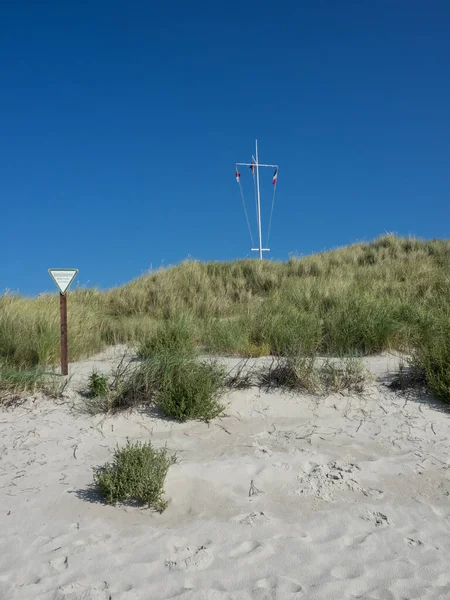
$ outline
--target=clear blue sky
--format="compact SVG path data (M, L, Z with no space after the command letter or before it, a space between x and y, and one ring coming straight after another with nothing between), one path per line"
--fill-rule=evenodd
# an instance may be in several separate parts
M306 254L378 236L387 231L427 238L450 236L450 2L446 0L415 0L247 2L49 1L2 2L0 8L0 288L32 294L55 288L46 270L51 267L78 267L78 283L104 288L124 283L150 269L179 262L189 256L202 260L224 260L253 256L234 171L235 162L250 160L256 136L260 143L260 159L280 166L269 258L286 260L290 253ZM264 172L262 203L264 219L270 203L272 170ZM252 217L255 213L249 171L241 174Z

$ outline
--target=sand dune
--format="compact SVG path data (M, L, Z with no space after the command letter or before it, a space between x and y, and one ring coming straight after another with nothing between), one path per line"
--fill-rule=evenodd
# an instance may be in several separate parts
M118 359L120 349L113 349L95 359L71 366L73 377L65 401L57 403L36 395L20 407L0 412L0 598L6 600L170 600L403 600L407 599L442 600L450 598L450 456L450 414L444 406L429 398L405 397L388 390L380 380L396 368L396 357L382 356L366 360L377 381L363 398L336 396L325 398L267 393L254 389L229 394L227 416L210 423L175 424L141 412L104 417L90 417L73 411L72 404L92 367L107 371ZM104 506L90 488L92 468L110 459L113 446L124 443L127 437L167 445L181 460L170 469L165 488L169 506L162 515L141 508Z

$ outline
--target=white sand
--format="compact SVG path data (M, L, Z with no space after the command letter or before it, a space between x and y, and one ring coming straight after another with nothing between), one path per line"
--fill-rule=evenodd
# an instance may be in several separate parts
M174 424L140 413L103 418L74 414L69 404L59 404L39 397L0 415L0 598L6 600L156 600L291 600L369 600L450 599L450 419L445 407L428 399L406 399L377 384L364 399L342 397L316 398L263 393L256 390L231 393L228 416L209 425L200 423ZM127 437L168 445L182 460L170 469L165 488L170 507L161 515L140 508L104 506L89 489L93 467L108 461L115 443L124 444ZM96 360L72 365L72 387L80 385L94 366L107 371L116 359L111 351ZM383 356L366 361L378 376L395 367L396 359Z

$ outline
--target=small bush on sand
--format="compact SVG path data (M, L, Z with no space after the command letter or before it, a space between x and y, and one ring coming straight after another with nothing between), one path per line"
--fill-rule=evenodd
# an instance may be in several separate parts
M225 384L225 374L223 369L214 362L207 363L181 357L170 357L160 368L161 377L158 383L155 398L156 403L167 416L182 422L193 419L198 419L209 421L222 413L224 408L219 401L220 396L224 390Z
M155 450L150 443L132 443L128 440L126 445L120 449L117 445L112 463L106 463L103 467L94 469L94 483L98 491L108 504L114 504L121 502L134 502L143 503L161 512L166 508L167 504L163 499L165 479L169 469L176 459L175 455L168 455L166 447L160 450Z
M312 394L349 393L359 393L363 392L369 376L361 360L349 357L336 360L327 359L321 362L314 356L292 355L288 357L274 359L272 365L260 373L260 383L265 387L276 387L288 389L294 391L305 391Z
M109 394L109 387L108 380L107 376L101 374L94 370L89 377L88 384L88 392L89 396L93 398L104 397Z

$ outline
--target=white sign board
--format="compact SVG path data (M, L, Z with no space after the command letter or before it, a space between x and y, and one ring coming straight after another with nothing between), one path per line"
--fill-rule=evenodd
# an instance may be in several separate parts
M59 289L62 294L66 292L72 282L75 278L78 272L78 269L49 269L49 272Z

